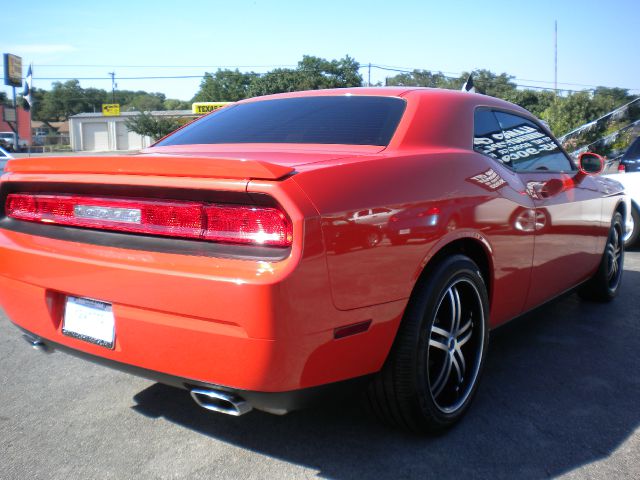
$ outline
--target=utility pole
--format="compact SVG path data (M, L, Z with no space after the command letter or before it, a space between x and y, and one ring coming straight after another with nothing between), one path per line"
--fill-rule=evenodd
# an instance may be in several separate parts
M557 97L558 93L557 79L558 73L558 68L557 45L557 21L556 19L554 26L554 88L555 94Z
M369 63L368 66L368 87L371 87L371 63Z
M115 72L109 72L111 73L107 73L111 76L112 82L112 103L115 103L115 85L116 87L115 80Z
M19 125L19 113L16 98L16 87L12 85L13 101L13 107L15 114L15 130L14 145L14 149L16 152L20 151L19 138L20 140Z

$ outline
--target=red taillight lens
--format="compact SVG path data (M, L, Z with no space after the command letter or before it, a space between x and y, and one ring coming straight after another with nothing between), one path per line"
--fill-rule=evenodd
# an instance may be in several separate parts
M203 237L208 240L238 243L249 243L284 246L290 245L292 240L292 232L291 225L284 213L275 208L253 207L237 207L218 205L205 207L207 228Z
M76 196L29 194L8 194L5 209L7 217L19 220L116 231L224 242L289 247L292 242L292 224L286 215L277 208L210 204L195 202L142 199L125 199Z
M619 162L618 169L618 173L625 173L626 169L624 164L620 163Z

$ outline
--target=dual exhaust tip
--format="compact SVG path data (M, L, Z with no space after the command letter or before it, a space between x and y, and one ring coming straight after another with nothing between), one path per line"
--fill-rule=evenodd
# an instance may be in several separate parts
M190 391L193 400L201 407L205 409L234 416L240 416L252 411L252 406L240 397L231 393L219 390L197 388Z
M195 388L190 391L191 396L196 403L201 407L205 409L234 416L241 416L251 411L252 407L246 400L232 393L220 390L201 388ZM40 337L28 334L23 334L23 338L36 350L47 353L50 353L54 350L46 344Z

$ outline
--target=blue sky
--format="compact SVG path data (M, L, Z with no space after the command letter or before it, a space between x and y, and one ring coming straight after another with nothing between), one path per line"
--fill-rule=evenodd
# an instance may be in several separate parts
M141 2L114 0L97 4L93 2L34 0L4 5L0 27L0 50L22 56L26 75L26 64L34 62L34 87L50 89L51 81L43 78L64 78L103 77L99 80L81 80L82 87L112 88L108 72L115 71L118 88L163 92L167 97L188 100L196 93L202 74L219 66L240 66L241 70L265 71L277 66L294 66L305 53L335 60L349 54L364 65L370 63L411 69L422 68L458 75L463 70L483 68L515 75L519 84L552 87L554 78L553 59L553 21L558 20L558 79L560 87L578 90L594 84L627 88L640 95L640 73L638 27L640 4L637 0L581 1L403 1L290 1L234 0ZM124 77L196 75L191 79L128 80ZM372 69L372 81L382 81L394 72Z

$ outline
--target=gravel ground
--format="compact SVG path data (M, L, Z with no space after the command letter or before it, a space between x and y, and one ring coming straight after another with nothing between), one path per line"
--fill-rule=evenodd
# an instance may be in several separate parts
M48 356L31 350L3 314L0 320L0 479L138 478L377 478L538 478L562 476L569 478L640 478L640 330L639 326L640 296L634 291L640 284L640 252L627 253L624 283L619 298L609 305L581 302L575 294L554 302L494 332L485 375L474 406L461 424L439 438L421 438L381 427L361 407L356 399L342 405L328 406L277 417L255 411L237 419L208 412L194 405L186 392L127 375L59 353Z

